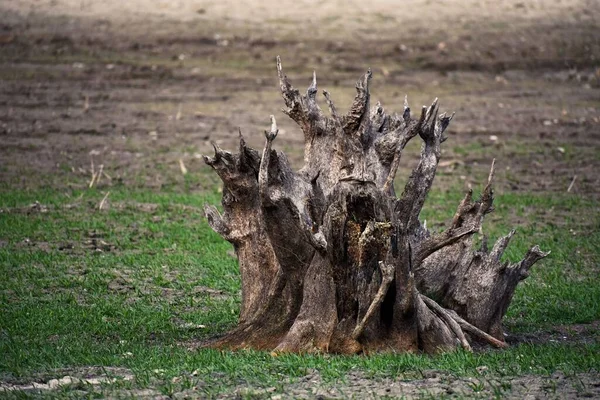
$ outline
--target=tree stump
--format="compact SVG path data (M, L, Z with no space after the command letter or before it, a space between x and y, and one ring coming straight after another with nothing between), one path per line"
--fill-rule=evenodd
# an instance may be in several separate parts
M305 96L291 85L277 57L280 87L287 109L283 111L300 126L304 135L304 166L298 171L293 171L285 155L271 147L279 131L273 115L262 154L247 146L241 134L238 153L233 154L214 145L214 157L203 157L223 181L222 215L214 206L206 205L205 212L210 226L234 246L239 262L242 285L242 302L238 326L222 337L210 342L208 346L233 349L248 348L286 352L365 353L383 351L422 351L431 353L461 348L471 350L474 342L505 348L502 320L519 281L527 277L533 264L547 255L535 245L517 265L499 261L515 231L498 240L490 251L483 237L481 249L473 250L473 240L480 230L485 215L492 211L493 195L492 189L493 163L487 184L480 198L474 201L470 190L459 205L450 227L442 233L430 233L418 218L435 175L445 130L454 115L438 114L437 99L415 119L405 99L403 114L387 114L379 103L371 109L369 88L370 70L356 83L356 96L348 114L339 115L327 91L323 92L330 112L327 116L316 103L317 83L315 74ZM393 183L405 144L418 136L423 142L419 163L412 172L401 195L396 197Z

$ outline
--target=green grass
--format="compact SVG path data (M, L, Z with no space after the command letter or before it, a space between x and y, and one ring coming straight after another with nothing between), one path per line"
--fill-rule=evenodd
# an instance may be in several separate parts
M595 200L567 194L540 195L507 193L496 197L494 212L488 216L484 228L484 233L489 236L490 247L498 237L505 235L513 228L517 231L503 258L511 262L518 262L533 245L538 245L543 250L552 252L548 257L534 266L530 277L519 285L505 321L511 331L532 332L562 324L586 323L600 319L600 290L599 279L600 247L600 217ZM458 204L463 194L459 192L445 192L433 191L428 200L429 204L435 204L439 207L424 210L423 217L430 221L449 221L455 209L452 205Z
M197 344L236 325L240 302L240 284L236 261L230 254L232 246L212 232L201 213L204 202L219 203L219 193L134 190L119 186L111 190L108 209L98 210L104 192L49 189L18 191L5 187L0 190L0 312L0 377L24 383L41 374L50 374L56 369L99 365L130 368L136 376L135 382L121 382L123 386L158 387L165 395L196 385L208 397L242 384L281 388L281 378L296 378L316 369L326 381L342 380L349 371L358 369L371 377L420 377L423 371L435 369L458 375L474 375L483 364L495 375L509 376L527 373L549 374L557 370L574 373L600 369L600 345L597 334L589 342L524 344L502 351L488 351L471 354L460 351L433 357L415 354L384 354L371 356L279 355L253 351L227 352L197 348ZM517 262L533 243L553 254L533 268L532 276L519 285L506 319L511 332L551 333L554 326L600 321L600 286L598 282L600 222L594 201L573 195L552 195L507 194L497 196L495 213L490 215L484 230L494 239L516 227L518 232L504 258ZM429 222L449 220L462 195L460 191L432 191L423 215ZM44 213L28 208L35 200L48 208Z

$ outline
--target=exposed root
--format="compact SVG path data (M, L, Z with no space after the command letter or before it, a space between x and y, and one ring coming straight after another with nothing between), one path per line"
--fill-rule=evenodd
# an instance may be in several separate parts
M445 309L428 297L421 294L419 295L425 303L439 314L449 325L460 341L464 349L471 351L473 351L467 340L462 330L469 332L471 334L497 348L507 348L508 344L497 339L469 323L463 319L454 311Z
M382 282L373 300L363 318L356 326L352 334L353 339L357 340L363 332L367 322L378 308L383 300L385 295L387 292L394 276L394 268L387 265L382 261L378 262L382 273Z
M456 336L460 342L463 349L468 351L472 351L472 348L466 338L461 328L452 316L450 312L437 304L436 302L421 294L421 298L425 303L429 307L435 311L444 321L453 332Z

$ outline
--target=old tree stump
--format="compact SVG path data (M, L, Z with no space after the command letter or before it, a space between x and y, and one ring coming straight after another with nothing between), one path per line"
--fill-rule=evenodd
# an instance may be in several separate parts
M285 155L271 148L278 131L273 115L262 154L247 146L241 134L238 153L234 154L215 146L215 155L204 159L223 180L222 216L214 206L205 206L205 212L210 226L234 246L239 262L242 287L242 302L238 326L226 335L211 342L210 346L229 349L250 348L276 351L354 353L380 351L421 351L432 353L461 347L470 350L474 342L505 348L502 320L519 281L527 277L533 264L547 255L535 245L517 265L499 261L515 231L498 240L490 251L483 237L480 249L473 249L474 238L479 233L485 215L492 211L493 195L491 184L494 166L480 198L474 201L470 190L459 204L451 225L443 233L431 233L418 219L435 175L445 131L453 116L438 113L437 99L414 119L406 100L402 114L387 114L379 104L371 109L369 92L370 70L357 82L355 99L348 114L339 114L327 92L323 91L330 115L323 113L316 100L318 86L314 74L305 96L293 87L284 73L278 57L277 66L281 91L287 107L285 113L299 125L304 135L304 166L298 171L293 171ZM403 150L409 141L418 136L423 142L419 163L412 172L401 195L396 197L393 183Z

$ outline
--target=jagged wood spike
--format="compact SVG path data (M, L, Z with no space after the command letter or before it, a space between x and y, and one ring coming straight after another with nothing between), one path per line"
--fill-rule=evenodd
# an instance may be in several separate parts
M398 141L393 160L388 175L382 188L383 193L387 193L391 190L401 159L402 151L408 142L413 136L410 135L410 132L406 132L402 139Z
M258 181L259 195L263 203L267 203L269 201L268 186L269 164L270 166L272 141L277 137L278 130L275 118L272 114L270 117L271 121L271 130L264 132L266 140L262 155L258 177Z
M484 214L489 213L493 211L493 204L494 198L493 189L492 185L495 172L495 159L493 159L490 169L486 186L483 191L481 199L481 204L479 213L482 218Z
M241 127L238 127L239 143L239 159L238 168L242 168L243 166L247 165L246 152L246 145L245 140L242 134Z
M330 113L334 119L335 120L339 122L339 117L335 106L333 102L330 97L330 93L324 89L323 94L326 99Z
M517 231L513 229L509 234L497 240L492 249L489 256L497 261L501 261L499 260L508 246L512 237L513 237L516 232Z
M363 118L368 111L369 105L369 83L372 76L371 69L368 69L361 79L357 80L356 89L357 93L349 112L345 115L343 127L344 131L348 134L356 133Z
M456 212L453 218L452 228L456 228L462 224L463 219L464 215L468 210L468 209L472 207L472 198L473 190L469 189L466 193L458 207Z
M280 89L282 93L284 100L286 104L289 108L293 108L300 104L301 104L300 95L297 89L294 88L289 81L283 70L280 57L277 55L277 68L280 84Z
M545 252L541 251L539 247L536 245L529 250L522 261L511 267L513 269L519 272L519 280L526 279L529 275L529 270L533 264L542 259L550 255L551 251Z
M211 141L211 145L213 146L214 154L215 154L214 158L217 162L218 161L221 159L224 152L223 151L218 145L215 141Z
M317 90L317 86L316 71L313 71L313 76L311 84L308 88L307 91L307 97L314 99L316 96Z
M439 110L439 107L436 106L433 112L430 125L430 136L435 138L436 134L436 127L440 125L437 124L438 121L437 118Z
M438 98L435 98L430 107L427 108L425 118L425 122L426 120L428 124L430 120L434 110L437 108Z
M455 114L453 113L449 116L448 117L445 113L441 116L440 117L440 121L442 132L443 133L446 129L453 118Z
M205 215L209 224L214 231L218 233L223 237L227 239L231 230L231 229L228 225L223 219L216 207L209 205L205 205L204 210Z
M427 112L428 108L426 106L422 106L420 117L416 126L419 131L424 125L426 120Z
M306 102L306 98L303 97L297 89L292 86L284 72L283 69L280 57L277 55L277 68L280 85L280 89L285 103L288 108L281 110L297 123L301 128L306 138L310 138L312 134L308 113Z
M408 100L408 96L406 94L404 100L403 118L407 123L410 119L410 114L411 110L409 106Z

